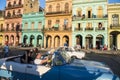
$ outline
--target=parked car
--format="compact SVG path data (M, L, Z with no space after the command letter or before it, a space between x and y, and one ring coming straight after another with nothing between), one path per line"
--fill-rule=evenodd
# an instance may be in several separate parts
M52 58L51 66L49 67L45 65L39 65L23 63L20 62L20 57L22 56L17 56L11 57L0 59L0 79L3 80L120 80L120 78L114 74L113 73L109 67L103 63L94 61L90 61L77 59L71 59L70 56L63 51L58 51L53 53L51 60Z
M86 53L82 51L75 50L75 48L73 47L66 47L68 48L64 47L60 47L56 50L59 51L66 51L67 53L67 55L68 53L71 58L80 59L84 58Z

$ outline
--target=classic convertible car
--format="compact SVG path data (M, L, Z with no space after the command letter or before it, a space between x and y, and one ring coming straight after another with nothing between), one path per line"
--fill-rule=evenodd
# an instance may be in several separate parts
M71 59L69 55L64 52L65 51L61 52L58 51L53 53L51 60L52 58L51 66L47 67L49 66L43 65L39 65L23 63L20 62L20 56L17 56L5 58L0 60L0 80L120 80L120 78L115 75L108 66L103 63L94 61L81 60L77 59Z

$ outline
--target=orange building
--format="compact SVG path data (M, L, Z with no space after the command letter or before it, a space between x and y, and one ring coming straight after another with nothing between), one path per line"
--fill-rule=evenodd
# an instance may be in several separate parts
M71 46L72 44L72 0L46 0L46 4L45 11L46 11L45 16L46 21L45 19L44 37L44 48L55 48L61 46L62 46L66 43L69 45L67 46Z

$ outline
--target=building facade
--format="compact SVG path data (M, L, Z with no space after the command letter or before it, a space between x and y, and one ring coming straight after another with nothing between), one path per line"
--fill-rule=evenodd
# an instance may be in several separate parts
M107 33L107 24L108 20L106 19L108 19L107 14L107 0L73 0L73 7L72 11L73 11L72 17L73 15L72 24L72 29L73 31L72 36L72 40L73 46L78 45L79 45L84 48L89 49L100 49L100 47L105 46L105 48L108 44Z
M39 0L24 0L24 5L23 3L24 9L23 7L24 12L22 13L26 14L29 13L33 12L31 13L39 12Z
M22 25L23 23L22 32L22 43L23 43L28 46L32 46L37 47L35 46L39 47L43 47L44 44L43 43L44 38L43 33L43 31L42 31L44 27L45 23L44 12L42 11L35 13L24 14L23 17Z
M0 11L0 45L4 45L4 40L3 35L4 35L3 31L5 30L3 30L4 24L4 11Z
M108 44L109 49L117 49L115 48L120 49L120 3L115 3L117 4L109 4L108 7L108 40L109 44L108 42L109 46Z
M45 15L45 21L44 36L44 48L55 48L60 46L64 46L65 43L69 45L67 46L71 46L72 45L71 41L72 43L72 35L71 37L72 33L72 0L46 0Z
M23 9L23 2L24 4L23 0L7 0L6 2L5 15L5 19L4 34L4 39L5 43L7 43L12 46L14 46L18 45L21 41L20 42L21 36L21 28L22 24L21 26L22 19Z

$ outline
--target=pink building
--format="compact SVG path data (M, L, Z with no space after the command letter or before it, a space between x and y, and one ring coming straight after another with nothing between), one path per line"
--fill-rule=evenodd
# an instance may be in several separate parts
M4 39L5 43L9 43L11 46L15 46L19 44L21 41L20 42L21 37L22 21L23 7L24 0L7 0L6 2L5 15L5 19L4 34Z

